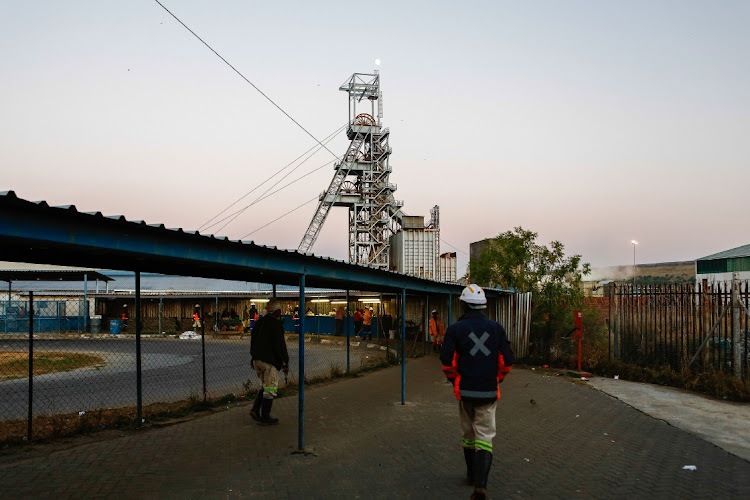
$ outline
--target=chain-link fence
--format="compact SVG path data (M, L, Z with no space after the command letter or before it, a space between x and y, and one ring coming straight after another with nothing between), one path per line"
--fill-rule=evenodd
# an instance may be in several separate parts
M57 300L38 300L22 292L23 299L3 302L0 317L0 442L39 439L135 422L139 398L144 420L169 415L206 402L229 401L238 402L258 390L260 383L250 364L251 331L257 314L262 315L265 301L242 297L227 299L186 298L174 299L145 297L140 304L140 335L136 336L136 305L133 297L68 298ZM304 371L307 384L396 362L400 359L400 346L394 337L383 331L383 319L376 315L371 322L372 339L363 340L351 316L336 321L335 311L338 305L327 302L316 302L305 317ZM300 318L296 299L281 299L286 314L282 316L290 359L290 372L282 381L281 391L298 386ZM357 309L358 301L352 300L350 310ZM376 304L385 313L387 305Z
M13 299L0 302L0 442L46 438L117 425L133 425L139 416L148 420L174 415L194 407L216 402L239 403L259 389L260 383L249 362L253 323L263 314L268 299L246 295L210 296L195 294L184 296L145 294L137 304L133 294L117 293L56 297L20 290ZM406 357L431 352L428 324L431 311L435 310L446 327L460 316L458 297L407 295L403 306L401 294L361 294L347 298L339 296L318 297L306 296L304 315L299 309L299 297L293 293L279 297L290 360L290 373L282 379L280 391L296 390L299 383L299 338L304 324L304 371L306 384L400 362L405 348ZM486 313L494 319L507 316L508 304L492 299Z

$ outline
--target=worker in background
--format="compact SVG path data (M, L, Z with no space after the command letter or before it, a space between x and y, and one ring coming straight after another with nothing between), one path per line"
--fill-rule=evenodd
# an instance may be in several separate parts
M271 299L266 306L266 314L255 323L251 338L251 364L261 381L261 389L256 396L250 415L254 420L263 425L272 425L278 423L278 419L270 417L273 401L277 396L279 377L279 370L283 370L286 375L289 371L289 357L285 340L283 324L281 317L281 303L276 299Z
M515 360L503 327L496 322L489 319L480 311L486 308L487 301L483 289L473 283L463 290L460 299L464 306L464 313L457 322L448 327L440 356L444 374L454 386L454 393L459 402L459 421L462 432L462 443L467 470L467 481L475 487L471 499L482 500L486 498L488 477L493 457L493 439L496 433L496 411L497 401L500 397L499 385L510 370Z
M363 318L362 338L370 340L372 339L372 328L373 308L371 307L367 308L366 306Z
M122 329L123 331L127 329L128 323L128 313L127 304L124 304L122 310L121 317Z
M194 321L192 326L193 326L194 331L196 331L201 328L200 311L200 306L199 304L195 304L193 314L193 319Z
M429 335L430 335L433 347L433 352L439 352L442 346L445 333L445 329L442 320L438 317L437 310L432 310L431 318L429 320Z
M360 337L362 329L363 323L363 316L361 310L357 307L353 316L355 335L355 337Z
M343 306L339 306L335 312L335 336L341 336L343 329L345 311Z

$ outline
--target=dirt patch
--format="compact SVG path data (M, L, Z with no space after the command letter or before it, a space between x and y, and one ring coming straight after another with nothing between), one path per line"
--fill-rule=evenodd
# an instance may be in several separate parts
M40 375L70 371L86 367L106 364L102 358L94 355L70 352L35 352L33 358L33 375ZM0 381L28 377L29 369L29 357L27 352L0 352Z

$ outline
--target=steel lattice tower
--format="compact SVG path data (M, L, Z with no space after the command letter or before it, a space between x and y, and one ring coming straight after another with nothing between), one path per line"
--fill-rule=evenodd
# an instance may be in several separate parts
M354 73L338 90L349 92L349 118L346 133L350 143L345 155L334 166L335 172L328 189L320 195L318 207L298 248L301 252L308 252L312 247L332 206L344 206L349 208L349 262L370 265L385 269L389 269L389 239L400 227L403 203L394 199L393 194L398 188L388 180L392 170L388 163L391 150L389 143L389 130L382 127L383 105L378 71L373 74ZM369 100L369 113L358 111L358 106L367 106Z

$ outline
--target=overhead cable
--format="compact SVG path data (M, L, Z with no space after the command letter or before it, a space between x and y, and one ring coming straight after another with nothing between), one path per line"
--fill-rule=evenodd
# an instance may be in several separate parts
M468 256L468 254L460 249L444 240L445 239L440 238L440 241L451 247L461 253Z
M236 211L217 221L213 225L209 226L209 228L219 224L224 221L241 213L248 208L257 203L264 200L295 183L302 179L323 168L331 164L335 160L331 160L308 172L290 182L274 191L262 197L255 200L249 204L242 208Z
M335 157L337 157L332 151L327 148L314 136L305 128L283 109L267 95L262 91L238 70L223 57L167 8L158 0L153 0L186 29L218 57L228 66L244 80L249 84L280 111L308 135Z
M198 230L208 229L228 219L226 217L212 224L209 224L231 208L275 177L309 153L314 150L317 150L308 157L278 181L279 182L283 181L289 175L301 166L315 154L320 150L320 146L316 144L283 167L278 170L262 182L218 213L200 226ZM228 216L238 215L251 206L259 201L268 191L268 189L254 201L242 209ZM327 143L330 142L334 136L346 126L346 124L337 129L326 137L323 142ZM228 224L234 220L232 218L229 222L217 230L217 232L224 228ZM315 171L322 167L319 168L312 171Z
M241 237L240 240L245 240L243 239L247 237L277 221L299 209L308 204L318 199L317 194L316 196L284 214L262 226Z

